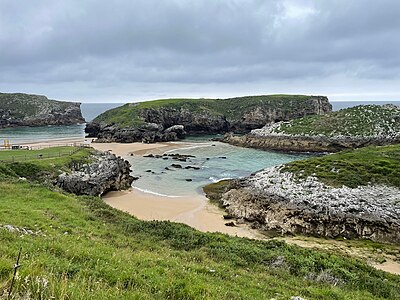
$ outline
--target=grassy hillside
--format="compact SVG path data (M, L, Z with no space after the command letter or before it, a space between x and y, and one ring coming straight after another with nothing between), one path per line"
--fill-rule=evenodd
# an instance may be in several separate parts
M353 150L349 150L330 155L293 162L286 165L284 169L295 173L300 177L315 176L328 185L337 186L345 185L349 187L356 187L360 185L365 185L369 183L380 184L385 184L393 186L400 187L400 144L395 145L378 147L369 147Z
M395 299L400 293L400 277L378 271L357 260L300 248L275 241L255 241L218 234L202 233L183 225L166 222L144 222L109 207L98 198L69 195L50 190L42 185L19 180L29 166L34 165L50 172L55 169L66 168L71 161L63 158L28 162L26 166L21 162L17 168L10 164L1 164L0 199L0 299L5 297L12 275L12 268L20 247L22 247L21 265L14 287L14 298L52 299L282 299L289 299L293 296L301 296L307 299ZM76 158L87 158L88 153L80 152Z
M361 105L354 107L340 110L323 115L308 116L283 123L272 131L272 132L299 135L318 135L320 134L331 137L338 136L387 136L400 134L400 110L390 106L368 105Z
M272 109L277 108L287 111L295 111L301 109L305 109L307 105L311 107L311 102L305 101L312 96L298 95L267 95L265 96L253 96L224 99L165 99L127 104L107 111L95 118L93 122L108 124L114 123L121 127L132 126L137 126L143 124L143 120L139 112L145 109L157 109L161 108L170 109L178 109L182 108L187 109L193 112L207 112L216 115L222 115L226 116L228 120L233 120L238 119L245 113L258 106Z
M0 93L0 109L7 110L11 111L14 117L22 118L26 117L35 116L42 113L48 113L54 110L64 111L66 109L71 106L72 102L57 101L48 99L47 97L39 95L34 95L19 93Z

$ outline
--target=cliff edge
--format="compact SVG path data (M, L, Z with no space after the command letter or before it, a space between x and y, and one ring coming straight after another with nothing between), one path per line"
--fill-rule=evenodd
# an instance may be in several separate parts
M307 115L324 114L331 111L332 107L327 98L323 96L285 95L267 95L263 96L252 96L224 99L168 99L126 104L122 106L105 112L97 117L87 125L86 130L90 137L98 137L97 142L153 142L177 140L183 138L187 134L191 135L198 134L219 134L231 131L241 133L246 133L255 128L260 128L269 122L287 121L294 118L299 118Z
M45 96L16 93L0 93L0 128L10 127L27 126L64 125L69 125L83 123L85 122L80 109L80 103L51 100Z

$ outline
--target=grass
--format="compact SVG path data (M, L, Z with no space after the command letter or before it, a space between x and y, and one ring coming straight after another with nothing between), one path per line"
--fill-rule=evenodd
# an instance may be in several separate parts
M400 277L378 271L358 260L292 246L278 241L259 241L227 236L222 234L202 233L185 225L159 221L145 222L108 206L100 198L75 196L50 190L41 184L18 180L24 170L16 176L9 172L14 170L13 164L0 164L0 173L4 177L0 182L0 291L4 296L11 280L12 270L19 248L23 249L20 268L14 289L14 298L53 299L274 299L288 299L294 295L309 299L396 299L400 293ZM51 172L55 166L66 169L71 161L69 156L58 159L43 159L35 165ZM15 228L32 230L33 234L24 234L20 232L7 230L3 225L11 225ZM84 148L75 158L88 158L89 153Z
M304 178L308 176L314 176L318 177L320 181L332 186L340 186L344 185L352 188L370 183L375 184L383 184L398 187L400 187L400 144L387 146L374 146L362 148L354 150L348 150L334 154L293 162L285 165L283 170L293 172L300 178Z
M8 158L14 153L34 152L33 159L21 159L21 161L12 163L0 162L0 179L7 177L24 177L32 180L39 181L52 180L58 175L63 172L68 172L72 166L81 165L90 161L90 154L94 151L90 148L62 147L53 147L51 148L36 150L20 150L0 151L0 160ZM37 160L36 155L43 155L43 158ZM60 153L62 157L58 157ZM49 159L48 156L52 156Z
M73 154L78 148L69 146L64 146L60 147L52 147L36 150L27 150L23 149L11 150L0 150L0 161L28 161L40 159L45 158L52 158L64 156Z
M143 125L145 121L141 113L144 110L165 108L163 109L176 109L174 110L186 109L192 112L201 112L213 115L225 116L228 121L238 120L246 113L257 107L268 110L278 108L284 113L308 108L312 110L312 104L309 100L312 96L298 95L268 95L264 96L253 96L225 99L164 99L128 104L107 111L95 118L94 122L106 124L115 124L120 127L138 126Z
M5 288L11 277L13 263L20 247L24 248L15 293L22 297L28 294L33 298L80 299L201 299L262 299L266 297L284 299L297 295L310 299L394 299L400 292L400 278L374 270L359 261L287 245L278 241L264 242L231 237L220 234L201 233L183 225L166 222L143 222L111 208L96 198L80 198L50 191L46 188L28 183L9 183L1 182L0 187L3 197L0 202L0 218L4 224L27 228L40 233L36 235L23 235L0 229L0 286ZM316 278L322 274L328 274L341 282L338 287ZM283 266L270 267L283 258Z
M331 137L338 136L379 136L398 135L400 132L400 109L396 109L377 105L362 105L340 110L323 115L306 116L302 118L283 123L279 127L275 129L275 133L282 133L296 135L323 135Z

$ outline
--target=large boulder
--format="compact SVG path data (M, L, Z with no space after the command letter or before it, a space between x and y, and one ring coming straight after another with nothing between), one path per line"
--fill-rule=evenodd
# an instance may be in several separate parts
M116 190L122 190L130 188L134 178L130 174L130 163L127 161L108 152L103 153L98 153L95 157L95 161L89 164L83 166L69 174L65 173L59 175L56 181L56 185L66 191L72 193L79 195L83 195L100 196L109 191Z

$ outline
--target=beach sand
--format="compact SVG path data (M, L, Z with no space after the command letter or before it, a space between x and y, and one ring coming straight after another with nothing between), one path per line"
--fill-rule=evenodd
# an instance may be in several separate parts
M142 220L167 220L186 224L192 227L205 232L219 232L241 237L258 238L263 237L255 230L253 230L246 225L239 225L236 227L225 226L229 221L223 219L224 212L214 205L210 204L208 199L203 195L199 195L194 190L193 195L181 197L166 197L148 193L133 188L129 191L109 192L103 198L106 203L115 208L122 210L131 214ZM131 155L160 154L170 150L187 147L192 145L191 143L179 142L168 142L164 143L145 144L141 143L119 144L121 143L92 143L91 146L98 150L109 151L119 156L124 157Z
M269 238L255 230L246 225L241 224L236 227L231 227L224 225L231 221L223 219L224 211L211 204L204 195L200 195L193 191L193 195L181 197L166 197L148 193L133 188L128 191L109 192L103 198L106 203L115 208L129 213L142 220L165 220L182 223L204 232L219 232L235 236L264 240ZM371 261L368 259L372 254L368 252L364 253L358 253L361 251L349 251L347 245L343 242L338 241L313 238L311 240L303 239L300 237L286 237L276 238L279 240L283 240L290 244L308 248L326 251L335 251L340 253L364 259L371 265L378 269L395 274L400 274L400 263L388 258L385 263L378 263L377 260ZM91 145L96 149L111 152L122 157L126 157L130 155L161 154L168 150L177 149L190 146L190 143L179 142L177 143L168 142L166 143L145 144L139 143L124 144L112 143L92 143Z

